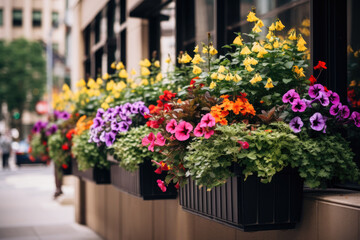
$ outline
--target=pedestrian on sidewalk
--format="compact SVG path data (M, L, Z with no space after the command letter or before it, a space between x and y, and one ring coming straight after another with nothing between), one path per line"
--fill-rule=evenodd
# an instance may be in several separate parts
M8 163L11 152L11 139L7 134L3 135L0 132L0 148L2 155L2 163L3 169L9 169L9 163Z

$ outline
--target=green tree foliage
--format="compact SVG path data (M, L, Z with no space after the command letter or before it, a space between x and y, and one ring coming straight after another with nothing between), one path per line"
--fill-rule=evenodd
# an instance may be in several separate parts
M0 42L0 102L6 102L9 110L11 112L15 110L19 111L22 117L22 112L26 109L33 110L37 101L41 99L46 81L45 59L44 52L40 43L29 41L25 39L17 39L8 43Z

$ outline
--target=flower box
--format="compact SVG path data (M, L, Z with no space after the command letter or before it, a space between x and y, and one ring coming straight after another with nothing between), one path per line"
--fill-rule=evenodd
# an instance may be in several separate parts
M110 184L110 179L111 181L110 174L110 170L108 169L104 169L96 168L98 167L88 169L85 171L80 171L78 168L77 161L74 159L72 159L72 164L71 162L72 168L72 174L86 180L91 181L97 184Z
M173 184L169 186L166 192L162 192L157 184L156 180L160 178L162 179L166 177L166 173L160 174L161 175L154 173L157 167L152 166L150 159L146 159L143 163L139 165L139 169L134 172L128 171L118 165L116 159L115 161L112 155L108 155L108 160L112 162L111 169L111 184L120 190L128 193L135 196L143 198L145 200L170 199L175 199L177 196L177 191Z
M238 166L235 172L237 176L231 178L223 185L207 191L205 187L198 188L192 178L179 192L180 205L186 210L221 223L235 227L247 231L273 230L280 229L290 229L295 228L296 223L300 220L302 205L303 182L295 169L287 168L275 175L270 183L261 183L259 178L255 176L249 176L245 182Z

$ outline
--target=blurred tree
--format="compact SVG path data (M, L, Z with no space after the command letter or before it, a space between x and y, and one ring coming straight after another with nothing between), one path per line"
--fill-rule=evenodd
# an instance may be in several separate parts
M27 39L17 39L8 43L0 42L0 103L6 102L10 113L18 112L20 114L18 122L21 123L22 114L24 110L34 110L36 102L40 100L44 92L44 88L46 83L46 79L45 58L43 49L40 43L26 40Z

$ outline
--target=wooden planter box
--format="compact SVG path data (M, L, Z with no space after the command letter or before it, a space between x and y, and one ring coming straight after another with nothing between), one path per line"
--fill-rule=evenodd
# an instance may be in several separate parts
M85 180L91 181L97 184L111 184L110 171L109 169L104 169L96 168L98 167L88 169L85 171L80 171L78 168L77 162L74 158L72 161L72 171L73 175L77 176Z
M179 190L179 198L181 206L188 211L219 222L228 225L247 231L272 230L283 229L292 229L300 219L302 207L302 202L303 182L296 169L287 168L275 175L270 183L265 184L260 182L259 178L255 176L249 176L245 182L238 167L234 170L239 176L230 178L223 186L216 187L210 191L206 191L206 187L199 188L191 178L188 184Z
M156 180L159 179L164 179L166 175L165 173L159 175L159 174L154 173L157 167L153 167L150 159L144 160L144 163L139 165L139 169L134 172L130 172L118 166L117 162L112 156L108 155L108 160L112 162L111 171L111 184L121 191L126 192L132 195L143 198L145 200L171 199L175 199L177 196L177 191L173 184L170 184L166 192L162 192L158 186Z

